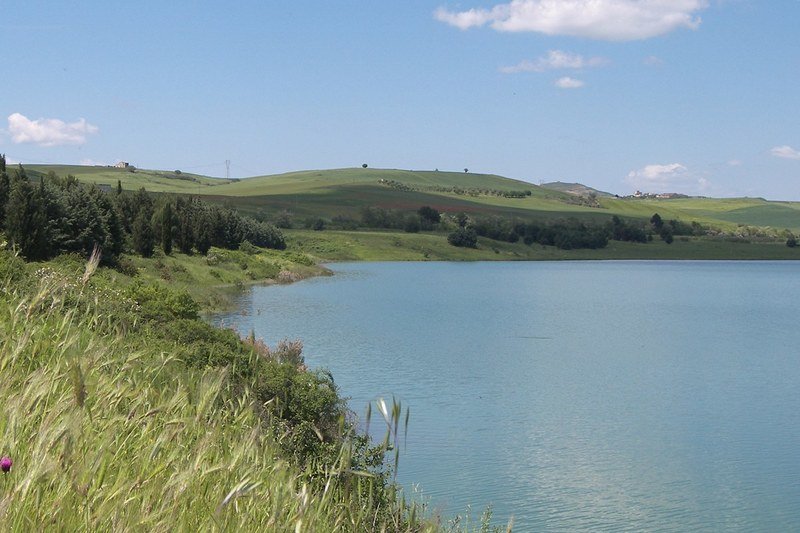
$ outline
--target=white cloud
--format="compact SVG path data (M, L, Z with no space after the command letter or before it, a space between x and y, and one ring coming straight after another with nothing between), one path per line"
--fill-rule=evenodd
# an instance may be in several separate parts
M696 14L708 6L708 0L513 0L507 3L496 5L490 9L475 9L459 12L450 11L442 7L433 12L436 19L463 30L488 24L497 31L508 32L532 31L549 35L564 35L611 41L625 41L646 39L665 34L680 28L696 29L702 20Z
M564 89L574 89L583 87L586 83L581 80L576 79L569 77L562 77L555 81L555 86Z
M664 64L664 61L660 58L654 55L650 55L643 60L643 63L647 66L651 66L656 67L660 66Z
M107 164L103 162L92 160L94 159L84 158L86 159L81 159L79 165L84 166L107 166Z
M550 50L547 55L539 58L534 61L524 60L516 65L501 67L499 72L508 73L531 72L543 72L548 70L569 69L581 69L591 67L599 67L608 64L608 59L601 57L595 57L585 58L581 55L557 50Z
M732 159L727 162L728 165L732 167L738 167L742 165L743 164L741 160L736 159Z
M691 171L681 163L662 164L656 164L648 165L640 169L629 172L625 180L628 184L638 190L651 193L668 192L674 192L688 194L702 194L712 187L711 183L706 177Z
M800 160L800 151L797 150L787 145L783 145L775 147L770 150L771 155L777 157L796 160Z
M33 143L41 146L80 145L86 143L86 136L97 132L99 128L88 123L82 118L70 124L58 119L45 119L31 120L19 113L14 113L8 117L8 129L14 143Z

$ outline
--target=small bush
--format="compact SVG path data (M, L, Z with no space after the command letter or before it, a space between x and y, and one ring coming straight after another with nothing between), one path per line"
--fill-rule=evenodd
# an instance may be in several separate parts
M248 241L246 240L239 245L239 250L249 255L257 255L260 251L259 249Z

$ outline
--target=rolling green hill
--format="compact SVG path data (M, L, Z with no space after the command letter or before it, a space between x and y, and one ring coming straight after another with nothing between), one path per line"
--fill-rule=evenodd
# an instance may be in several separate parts
M115 187L118 179L124 189L145 188L150 191L199 195L213 201L224 202L250 213L267 213L286 210L298 217L357 217L364 206L412 211L427 204L442 211L540 220L569 217L585 220L607 220L613 215L643 219L657 212L665 219L692 221L727 231L734 231L739 226L753 226L800 231L800 203L767 201L759 198L725 198L638 199L610 197L599 191L595 202L573 193L578 190L596 191L579 183L541 186L496 175L457 172L359 168L303 171L230 180L172 171L120 169L105 167L33 165L26 168L34 175L52 171L59 175L72 174L82 181Z
M230 180L210 177L178 171L170 171L135 169L129 169L99 166L59 165L25 165L26 172L34 178L52 172L59 176L72 175L84 182L116 187L119 180L124 190L134 190L144 187L149 191L156 192L167 192L191 194L205 194L204 189L229 183Z
M542 183L541 187L552 190L569 193L575 195L587 195L594 194L598 196L613 197L613 194L603 191L578 183L569 183L557 181L556 182Z

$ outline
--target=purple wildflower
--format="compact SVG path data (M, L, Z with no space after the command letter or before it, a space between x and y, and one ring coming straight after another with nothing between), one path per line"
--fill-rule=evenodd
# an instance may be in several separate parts
M11 458L7 456L3 456L0 460L0 468L4 473L8 473L11 469L13 463Z

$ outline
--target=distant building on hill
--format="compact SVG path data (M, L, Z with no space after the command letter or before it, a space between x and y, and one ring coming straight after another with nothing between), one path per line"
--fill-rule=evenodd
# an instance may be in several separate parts
M117 168L126 168L130 167L129 162L124 161L120 161L114 165Z

